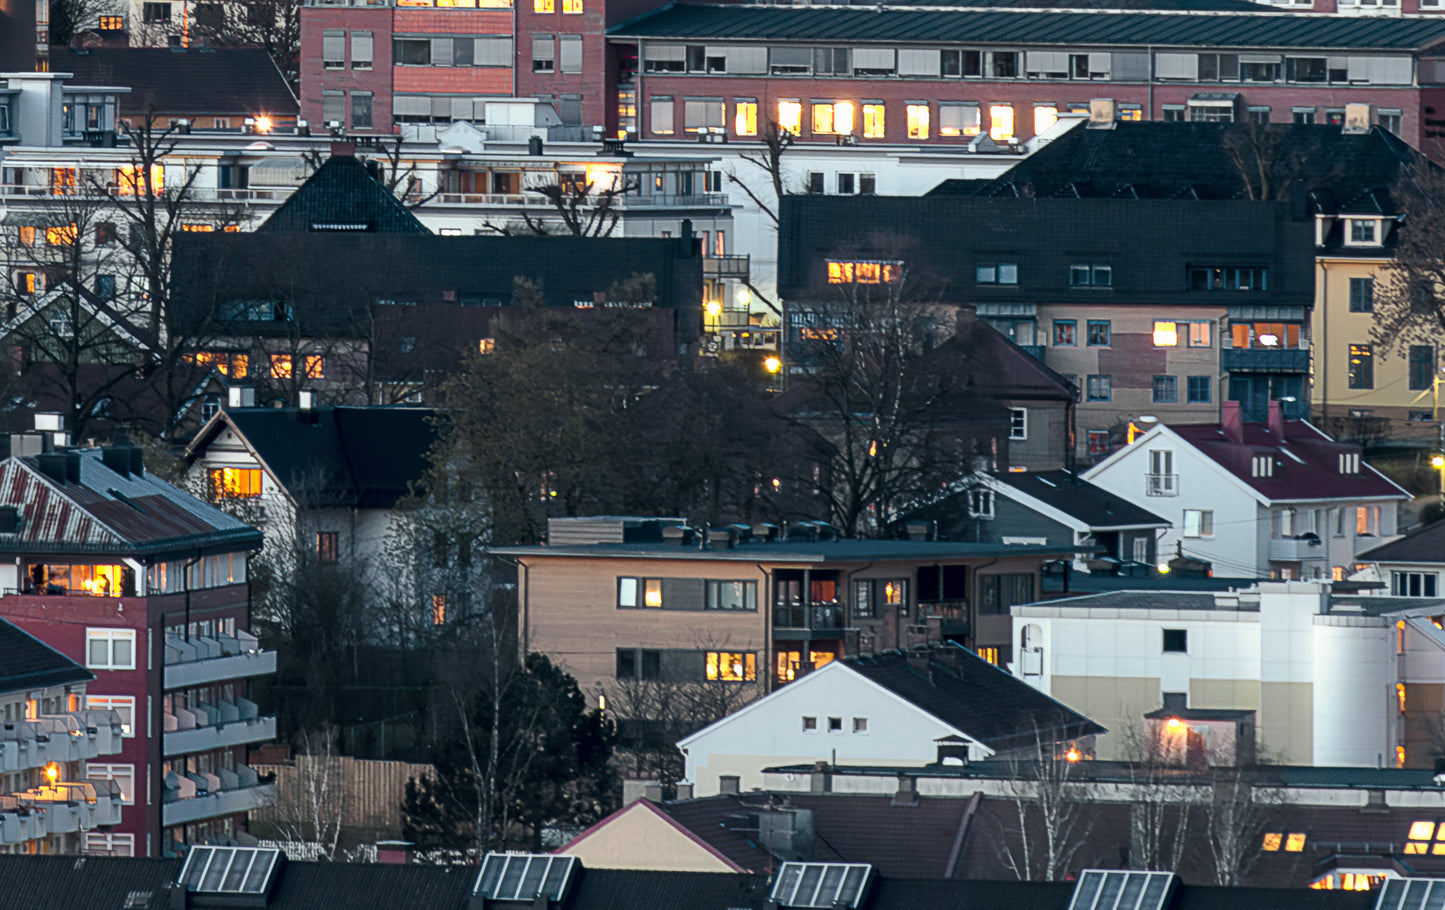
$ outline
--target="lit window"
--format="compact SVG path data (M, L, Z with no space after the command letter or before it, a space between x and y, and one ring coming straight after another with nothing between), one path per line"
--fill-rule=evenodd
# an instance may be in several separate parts
M928 139L930 130L930 109L928 103L911 103L906 105L907 137L911 139Z
M1263 837L1262 850L1268 852L1276 852L1280 849L1282 842L1282 834L1277 832L1267 832Z
M583 0L563 0L562 12L565 14L580 14L584 12Z
M1416 821L1412 823L1409 829L1408 838L1411 840L1422 840L1427 841L1433 839L1435 827L1435 823L1427 820L1425 821Z
M1286 852L1302 852L1305 846L1306 840L1306 833L1294 832L1296 833L1289 833L1286 839L1284 848Z
M1177 322L1161 322L1155 321L1153 331L1153 345L1162 347L1166 346L1171 347L1176 346L1178 342Z
M120 16L101 16L99 26L101 30L119 31L124 29L124 19Z
M227 468L212 468L209 473L211 495L214 499L231 498L258 498L262 492L262 471L258 468Z
M990 124L989 135L995 142L1004 142L1015 137L1014 109L1011 105L993 105L989 107Z
M1349 344L1348 349L1349 356L1347 378L1347 384L1350 389L1373 389L1374 385L1372 344Z
M534 13L539 14L549 14L555 12L555 0L533 0L534 9Z
M30 247L35 245L37 231L34 226L21 226L18 230L18 241L20 246L25 247Z
M975 653L981 658L991 664L998 665L999 659L999 649L996 647L980 647L975 649Z
M1397 683L1395 688L1397 697L1398 709L1399 713L1403 714L1406 710L1406 702L1407 692L1405 684L1401 683Z
M484 355L493 353L495 350L495 338L484 338L479 340L479 353Z
M711 681L740 682L751 682L756 680L756 655L752 652L711 652L706 652L706 678Z
M283 379L288 379L292 377L293 373L293 363L290 355L280 354L273 354L270 358L271 363L270 374L272 378Z
M135 670L135 631L128 629L93 629L87 629L86 667L92 669L121 670Z
M838 102L816 103L812 105L812 129L814 133L827 134L851 134L854 127L854 107L851 102L842 101Z
M214 232L214 226L209 224L199 223L183 223L179 226L181 231L187 233L207 233Z
M77 237L77 230L74 223L64 226L46 228L46 243L52 246L70 246L74 244Z
M736 101L736 107L734 129L739 136L757 136L757 102L753 100L740 100Z
M338 562L338 532L330 531L317 533L316 559L320 562Z
M304 360L304 369L306 378L313 379L320 379L324 378L324 358L320 355L307 355Z
M99 710L115 710L120 717L123 737L131 737L135 736L134 723L134 713L136 700L134 696L114 696L86 695L86 709Z
M886 137L886 117L885 104L880 102L862 104L863 126L863 137L881 139Z
M434 626L439 626L444 625L446 620L447 600L445 594L434 594L432 600L432 621Z
M802 133L802 103L794 100L783 100L778 102L778 126L780 130L786 131L796 136Z
M1395 747L1395 752L1396 768L1404 768L1406 765L1406 753L1405 746L1401 745Z
M117 193L124 196L129 195L145 195L147 191L147 183L144 173L133 165L125 165L117 170ZM149 170L149 192L153 194L158 193L164 190L164 166L157 164L151 166Z
M1058 118L1057 108L1053 106L1041 106L1034 106L1034 135L1042 134L1055 124Z
M1189 322L1188 327L1188 334L1187 347L1210 347L1212 323L1206 322Z
M662 583L661 579L649 578L621 577L619 581L618 594L618 606L625 608L645 607L650 608L659 608L663 607Z

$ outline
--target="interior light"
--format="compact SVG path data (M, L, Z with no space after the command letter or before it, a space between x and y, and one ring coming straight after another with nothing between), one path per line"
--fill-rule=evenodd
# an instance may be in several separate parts
M254 126L256 131L260 133L267 133L271 131L273 127L273 120L267 115L259 115L255 120Z
M1445 455L1438 454L1431 457L1430 465L1436 469L1445 468Z
M1177 730L1183 725L1180 719L1176 717L1171 717L1166 722L1166 726L1172 730Z
M722 307L719 301L713 300L709 300L705 305L705 311L708 316L716 318L720 314Z
M60 774L60 768L58 763L52 761L46 764L44 770L45 777L51 785L57 784Z
M768 373L778 373L781 367L781 360L776 356L769 356L764 361L764 366Z
M1081 753L1076 748L1071 748L1066 752L1065 757L1068 762L1072 763L1080 761L1082 757Z

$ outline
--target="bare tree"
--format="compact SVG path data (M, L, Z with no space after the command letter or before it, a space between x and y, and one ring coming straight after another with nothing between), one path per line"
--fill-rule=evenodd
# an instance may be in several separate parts
M1284 126L1251 121L1224 126L1221 144L1222 151L1239 173L1248 199L1265 201L1286 199L1299 177L1303 174L1310 157L1308 143L1296 140L1296 134Z
M774 120L769 120L759 138L762 147L756 152L739 153L738 158L761 171L765 176L772 191L772 200L768 199L734 171L728 171L728 181L738 187L763 213L777 227L779 220L778 208L782 198L787 192L784 171L784 157L796 140L792 132L783 128Z
M268 52L274 64L290 85L294 86L298 80L301 39L300 9L304 4L299 0L224 0L213 4L197 6L191 26L192 40L218 47L262 47Z
M334 748L335 730L324 728L315 732L303 730L300 736L301 752L295 756L294 769L282 779L272 817L277 832L283 840L318 845L322 858L335 859L349 799L342 767Z
M1071 782L1073 763L1058 759L1053 744L1038 730L1033 746L1022 760L1014 759L1005 788L1016 816L1019 834L1017 846L1001 841L1001 860L1020 881L1058 881L1071 871L1074 858L1087 840L1091 825L1087 793L1083 787Z
M1275 807L1257 800L1254 786L1241 769L1219 769L1214 776L1212 798L1206 810L1208 842L1215 883L1224 886L1242 885L1262 851L1265 826L1275 811Z
M625 196L638 191L641 185L637 178L618 173L606 187L581 175L564 175L557 182L530 188L529 192L542 196L550 205L547 216L536 215L525 209L521 212L526 232L536 236L608 237L613 234L620 220ZM513 227L488 223L488 229L500 234L509 235L513 233Z
M1402 210L1394 220L1386 219L1381 228L1388 235L1380 239L1393 242L1393 257L1375 283L1370 341L1385 355L1403 352L1412 344L1436 344L1445 327L1445 256L1440 239L1445 236L1445 171L1418 156L1402 166L1395 197Z
M98 28L101 15L118 12L121 6L112 0L49 0L49 31L51 45L68 45L75 37L88 30Z

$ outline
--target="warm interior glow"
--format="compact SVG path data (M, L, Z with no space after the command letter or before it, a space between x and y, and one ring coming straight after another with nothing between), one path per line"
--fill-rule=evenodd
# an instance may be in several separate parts
M1153 345L1158 346L1177 346L1178 339L1177 322L1155 322L1153 332Z
M853 132L855 120L855 109L852 102L841 101L834 104L833 124L835 133L846 134Z
M989 132L990 138L997 142L1003 142L1015 137L1014 109L1012 105L994 105L989 108L990 118L990 127Z
M657 579L649 579L644 582L644 604L648 607L659 608L662 606L661 581Z
M263 114L256 117L254 125L256 132L261 133L269 133L273 128L273 122L271 117Z
M705 313L710 317L715 318L719 316L723 307L720 302L716 300L708 300L705 305Z
M257 468L216 468L209 472L212 495L217 498L253 498L261 495L261 470Z
M778 101L778 128L789 132L795 135L801 134L802 114L802 103L797 101Z
M1065 757L1066 761L1072 763L1080 761L1083 755L1076 748L1071 748L1066 752Z
M44 773L48 782L53 785L59 780L60 774L60 766L55 762L48 762L44 768Z
M1058 118L1057 108L1052 106L1034 106L1034 135L1042 134L1055 124Z
M781 359L775 356L770 356L764 359L764 366L767 371L774 374L778 373L781 367Z
M1171 717L1166 721L1166 726L1171 729L1177 729L1181 727L1182 723L1180 719L1176 717Z

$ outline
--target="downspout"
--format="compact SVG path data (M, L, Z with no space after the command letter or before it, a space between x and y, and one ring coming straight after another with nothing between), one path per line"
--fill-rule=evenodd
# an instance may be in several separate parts
M1155 59L1152 45L1146 47L1146 51L1148 55L1148 64L1146 72L1147 88L1147 101L1149 108L1149 120L1155 120L1154 107Z
M185 641L190 642L191 595L192 591L191 587L190 572L192 567L204 558L199 555L187 562L183 571L185 602Z
M767 663L767 679L764 689L769 692L773 691L777 682L775 660L776 650L774 646L772 631L774 621L775 597L775 583L771 574L759 563L755 563L755 568L761 573L763 580L763 588L762 595L765 599L762 609L764 616L764 652Z
M1328 379L1328 359L1329 355L1328 338L1328 328L1330 321L1328 309L1328 263L1321 258L1320 262L1321 278L1321 294L1320 305L1322 338L1320 346L1321 350L1314 359L1319 366L1319 372L1322 384L1321 401L1325 427L1328 433L1329 404Z

